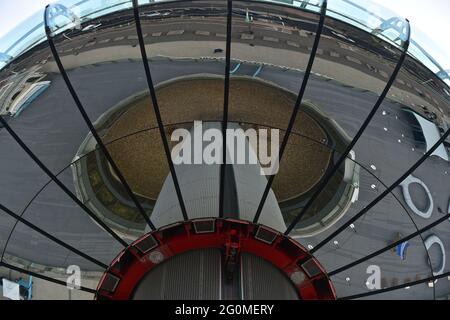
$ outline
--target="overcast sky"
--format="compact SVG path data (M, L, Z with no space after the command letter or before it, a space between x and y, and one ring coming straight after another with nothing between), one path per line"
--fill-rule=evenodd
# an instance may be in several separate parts
M419 29L429 37L433 41L436 46L440 47L441 54L433 54L442 66L447 69L450 69L450 0L445 0L373 0L373 2L378 3L398 13L402 16L409 19L414 30ZM45 7L45 5L55 1L49 0L0 0L0 37L38 10Z
M0 37L2 36L21 22L40 9L44 8L48 4L55 1L49 0L0 0Z

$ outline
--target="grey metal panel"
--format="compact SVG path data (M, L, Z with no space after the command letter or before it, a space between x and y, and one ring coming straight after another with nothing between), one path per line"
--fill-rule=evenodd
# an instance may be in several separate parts
M242 292L242 296L244 300L292 300L299 299L295 288L292 282L278 269L269 262L260 257L251 254L243 253L241 256L241 270Z
M183 300L192 299L196 300L205 299L215 300L220 299L221 281L221 254L219 249L206 249L204 250L197 250L176 256L158 266L146 275L137 286L133 299L139 300L163 299L168 300Z

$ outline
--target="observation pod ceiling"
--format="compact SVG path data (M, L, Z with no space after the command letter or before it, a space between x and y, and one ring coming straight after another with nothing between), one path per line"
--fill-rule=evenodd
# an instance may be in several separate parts
M244 279L259 279L262 271L274 274L274 284L286 293L285 299L440 299L450 295L450 267L445 253L449 250L450 192L449 164L450 140L450 91L447 74L414 37L414 23L372 5L360 6L351 0L307 1L230 1L208 0L174 1L121 1L79 0L54 3L0 41L0 185L0 265L3 275L10 271L34 277L34 287L53 282L55 297L67 294L66 281L71 269L80 268L81 282L76 298L121 299L162 297L156 287L174 285L160 280L163 273L174 277L186 272L181 266L197 263L208 270L209 282L223 286L215 292L205 292L199 297L252 299L267 298ZM209 147L208 131L221 139L217 163L183 162L186 153L176 155L177 147L200 159ZM251 164L234 163L235 150L230 141L241 138L249 157L258 160ZM276 158L262 155L249 136L252 131L269 146L279 145ZM199 298L186 290L184 298ZM236 290L236 278L245 286ZM276 159L279 170L270 171ZM187 135L194 143L188 146Z

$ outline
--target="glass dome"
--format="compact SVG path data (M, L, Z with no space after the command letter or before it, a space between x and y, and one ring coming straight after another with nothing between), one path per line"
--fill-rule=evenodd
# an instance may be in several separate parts
M139 284L139 296L156 297L158 292L144 293L148 281L162 284L161 275L184 264L187 269L211 264L194 262L210 258L223 267L240 265L229 272L245 282L250 276L265 281L256 271L278 267L284 275L273 272L277 283L295 283L287 298L312 299L441 299L450 296L450 268L446 256L450 241L446 230L450 215L450 90L447 73L427 52L423 38L416 42L413 23L368 1L337 0L273 1L236 0L140 1L66 0L48 6L0 39L0 184L0 242L2 274L14 272L27 292L21 298L124 298L118 292L135 262L136 251L152 263ZM240 289L232 282L203 297L258 298L258 292L244 286ZM254 164L234 163L238 157L228 143L240 138ZM195 157L204 155L213 136L220 141L213 165ZM186 237L193 245L176 251L171 236ZM180 139L192 136L193 145L177 154ZM190 253L153 269L155 265L189 248ZM270 162L260 152L261 143L272 146ZM276 265L282 255L295 266L290 269ZM66 289L76 271L80 277L73 291ZM255 239L275 250L272 256L265 254ZM138 249L151 238L156 243L147 250ZM182 162L189 153L194 159L193 163Z

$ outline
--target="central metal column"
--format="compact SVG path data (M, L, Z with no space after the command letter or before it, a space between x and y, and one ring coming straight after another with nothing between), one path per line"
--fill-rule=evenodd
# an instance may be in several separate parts
M254 208L258 205L267 182L266 176L261 175L261 164L237 164L230 158L230 154L236 155L237 150L230 150L235 144L228 140L227 145L227 164L225 168L224 205L224 217L227 217L251 221L254 214ZM220 176L220 164L205 164L202 160L202 164L175 164L177 174L187 209L190 214L190 218L218 217L218 210L220 194L219 182ZM154 208L151 218L156 227L160 227L180 221L181 210L175 196L175 191L170 174L165 181ZM280 209L274 193L270 190L268 198L261 215L260 223L283 232L287 229ZM190 131L191 140L183 140L183 143L191 143L191 159L202 159L203 153L210 142L203 142L201 146L194 146L194 139L197 144L202 139L204 130L213 129L220 130L221 122L202 123L202 136L197 137L200 128L192 127ZM248 157L256 157L256 153L247 138L245 138ZM230 123L228 128L233 130L241 129L237 123ZM235 131L235 136L239 138L245 137L243 130ZM178 157L173 163L178 163Z

